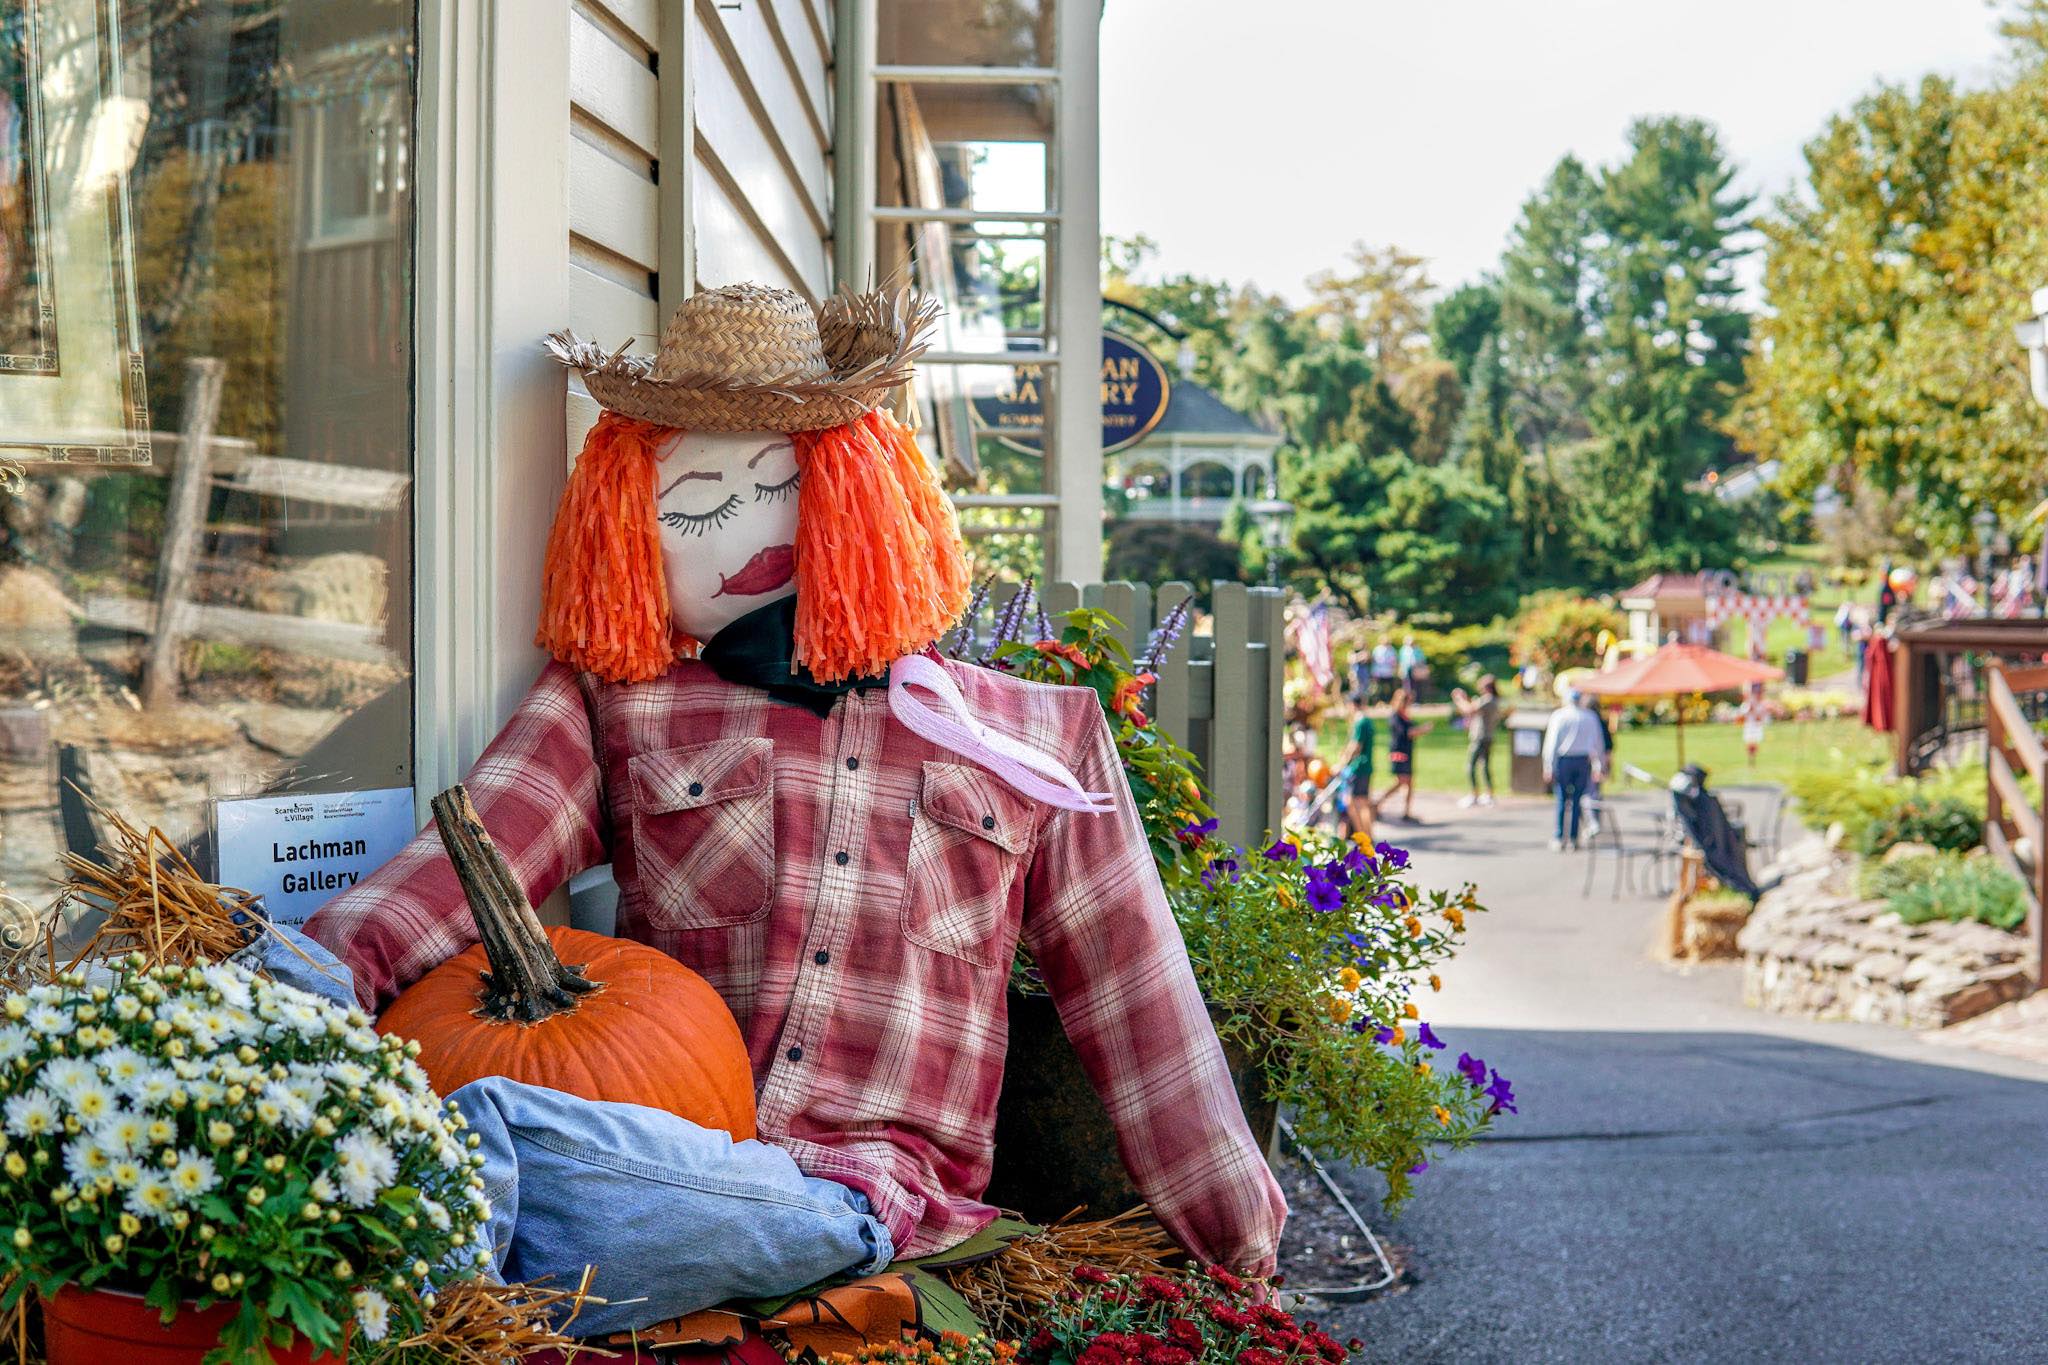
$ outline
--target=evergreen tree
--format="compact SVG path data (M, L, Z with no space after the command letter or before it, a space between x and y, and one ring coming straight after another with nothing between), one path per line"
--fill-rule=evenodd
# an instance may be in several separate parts
M1598 243L1598 185L1579 160L1568 155L1556 165L1541 187L1525 203L1502 260L1499 287L1500 356L1509 385L1518 431L1525 445L1538 449L1586 435L1585 405L1593 387L1590 356L1593 316L1593 255Z
M1440 300L1432 311L1430 321L1430 338L1436 354L1454 365L1461 383L1469 386L1473 381L1473 370L1482 348L1499 330L1501 315L1501 293L1497 282L1487 279L1478 283L1463 285Z

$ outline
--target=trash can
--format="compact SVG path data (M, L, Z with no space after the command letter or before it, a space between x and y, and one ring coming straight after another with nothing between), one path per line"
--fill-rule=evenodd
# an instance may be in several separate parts
M1520 794L1543 795L1547 790L1542 769L1542 744L1550 713L1546 711L1516 710L1507 715L1503 726L1508 738L1510 754L1510 791Z
M1809 657L1807 651L1801 648L1795 647L1787 650L1784 659L1787 681L1793 686L1804 686L1808 683L1809 665Z

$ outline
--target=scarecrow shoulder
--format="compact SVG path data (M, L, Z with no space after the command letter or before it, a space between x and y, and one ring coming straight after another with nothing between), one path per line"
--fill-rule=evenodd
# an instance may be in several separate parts
M1100 702L1093 688L1036 681L959 660L949 659L943 661L977 719L1070 764L1087 743L1094 730L1104 726Z

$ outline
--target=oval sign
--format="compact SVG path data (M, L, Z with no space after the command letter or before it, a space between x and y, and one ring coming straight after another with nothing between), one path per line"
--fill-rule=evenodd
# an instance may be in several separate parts
M1119 333L1105 330L1102 337L1102 362L1100 378L1103 453L1118 451L1142 439L1162 421L1171 400L1171 383L1166 370L1149 350ZM995 396L975 400L973 407L983 429L1006 445L1025 453L1042 455L1044 447L1044 367L1036 365L1014 367L1011 388Z

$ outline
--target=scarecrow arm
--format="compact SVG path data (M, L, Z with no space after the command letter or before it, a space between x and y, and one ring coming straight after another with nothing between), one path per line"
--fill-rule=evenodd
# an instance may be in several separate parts
M549 666L464 780L479 817L502 842L511 873L532 903L541 901L572 873L607 860L610 836L585 695L573 671L556 661ZM324 907L305 926L307 934L334 952L353 971L358 999L373 1013L442 961L480 940L464 892L438 830L431 822L387 865Z
M1074 770L1084 789L1114 793L1117 809L1103 814L1058 812L1048 821L1034 854L1025 890L1024 936L1059 1008L1064 1026L1117 1131L1121 1154L1134 1182L1168 1232L1194 1257L1249 1273L1271 1274L1286 1213L1285 1201L1249 1129L1165 895L1101 708L1084 692L1071 706L1065 753L1082 755Z

